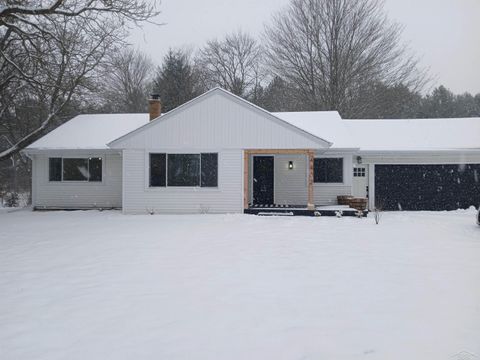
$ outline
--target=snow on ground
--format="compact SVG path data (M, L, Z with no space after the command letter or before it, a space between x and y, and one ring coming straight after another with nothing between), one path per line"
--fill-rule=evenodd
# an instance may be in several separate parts
M0 359L70 359L276 359L453 359L469 353L480 357L480 229L474 222L473 210L437 213L425 212L384 213L379 226L375 225L373 217L365 218L260 217L244 215L126 216L118 212L39 212L21 211L0 213Z

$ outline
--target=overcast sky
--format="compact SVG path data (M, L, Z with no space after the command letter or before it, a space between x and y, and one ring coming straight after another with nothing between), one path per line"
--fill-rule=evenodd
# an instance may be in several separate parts
M423 66L428 67L436 80L433 85L443 84L456 93L468 91L472 93L480 93L480 0L385 0L385 8L390 18L404 26L403 38L420 58ZM201 46L209 39L220 38L225 34L234 30L241 29L255 35L260 34L263 30L264 24L268 22L272 14L288 4L289 0L162 0L161 12L157 20L166 24L160 27L145 25L143 30L135 30L131 38L131 42L152 56L158 64L169 47L188 46L194 48Z

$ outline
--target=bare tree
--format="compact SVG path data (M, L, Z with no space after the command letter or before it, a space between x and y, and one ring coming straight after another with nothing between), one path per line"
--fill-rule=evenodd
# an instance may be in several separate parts
M266 27L265 39L269 65L276 75L280 76L296 87L297 100L303 103L304 110L340 110L344 116L349 116L360 108L370 104L356 101L364 86L370 82L380 82L388 86L401 84L417 91L425 82L425 73L418 69L418 62L401 43L402 28L397 24L389 22L384 12L382 0L292 0L288 8L274 16L271 24Z
M139 113L147 111L147 98L151 81L152 82L154 65L150 58L145 54L133 48L127 47L121 51L111 54L108 61L104 67L104 82L102 86L102 98L106 101L105 108L110 112L116 112Z
M239 96L250 98L254 98L259 87L261 78L261 63L263 51L261 46L254 38L247 34L239 31L228 35L222 40L210 40L203 49L201 49L197 58L197 63L203 71L203 77L206 87L219 86Z
M83 96L94 88L98 68L105 60L108 53L116 50L126 37L128 24L133 24L150 19L158 14L155 3L147 0L124 0L114 1L92 0L57 0L46 6L43 1L9 1L7 6L0 7L0 132L6 136L12 145L0 150L0 160L8 158L15 154L42 135L68 112L74 102L81 103Z

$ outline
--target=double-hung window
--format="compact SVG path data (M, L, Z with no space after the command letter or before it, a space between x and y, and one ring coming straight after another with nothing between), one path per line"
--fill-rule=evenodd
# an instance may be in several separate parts
M168 186L177 187L218 187L218 153L184 154L151 153L149 159L150 163L149 170L149 187L164 187Z
M59 182L63 181L66 182L70 181L91 182L102 182L102 158L97 157L83 158L65 158L55 157L53 158L49 158L49 181L54 182Z

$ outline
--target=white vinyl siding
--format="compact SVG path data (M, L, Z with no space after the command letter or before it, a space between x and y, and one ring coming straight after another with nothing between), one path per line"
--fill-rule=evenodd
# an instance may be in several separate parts
M67 209L100 208L120 208L122 205L121 193L122 185L122 160L120 154L114 154L92 153L88 156L102 157L103 166L101 182L63 182L49 181L49 157L60 157L64 156L57 153L55 155L43 154L34 155L33 162L33 181L32 188L34 189L33 202L34 207L40 209L56 208ZM64 157L75 157L70 154Z
M172 114L168 113L137 131L115 142L112 146L116 148L129 149L154 149L160 146L169 152L173 149L187 148L192 149L210 148L229 149L312 149L327 148L328 144L297 128L259 109L220 91L210 93L181 109L173 110Z
M275 155L275 184L274 191L275 203L279 204L302 205L306 205L308 196L307 182L308 176L308 169L306 156L302 155ZM344 182L339 184L318 183L314 183L314 201L315 205L332 205L337 204L337 195L351 195L352 191L351 185L352 167L352 156L343 156L343 164ZM288 161L293 161L294 168L291 170L288 169ZM342 157L338 155L330 155L333 157Z
M186 213L231 213L243 211L243 154L241 150L201 151L202 152L218 152L218 188L198 187L161 187L151 188L148 184L148 152L143 150L123 150L124 162L124 175L125 179L123 192L124 196L123 209L124 213L132 213L145 214L150 212L179 214ZM151 152L167 152L163 149Z
M295 205L306 205L308 197L307 182L308 167L307 166L307 160L305 155L275 155L274 162L275 171L274 172L274 198L276 204ZM288 168L289 161L293 161L293 169Z

